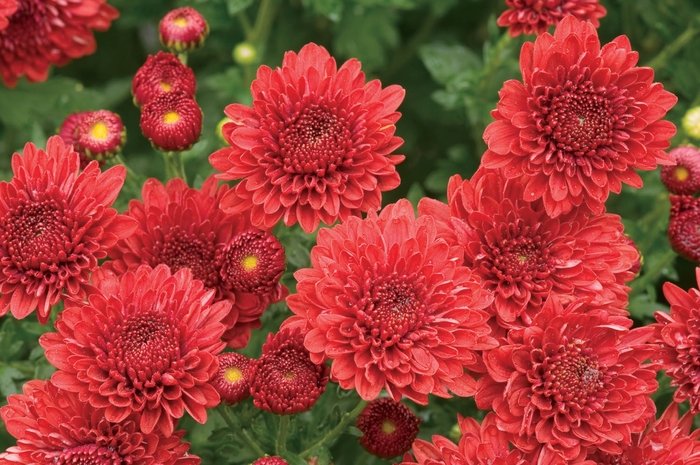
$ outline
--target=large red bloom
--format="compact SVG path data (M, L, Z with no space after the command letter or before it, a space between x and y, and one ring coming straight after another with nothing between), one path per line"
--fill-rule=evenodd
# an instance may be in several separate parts
M48 139L46 152L29 143L25 147L22 155L14 154L12 160L13 178L11 182L0 182L0 316L10 311L17 318L24 318L36 308L39 322L47 322L51 307L59 301L63 293L76 298L84 298L91 271L97 268L98 260L106 257L106 250L118 240L127 236L136 228L135 221L122 215L110 207L115 200L124 181L126 172L123 166L116 166L102 173L96 163L90 164L80 173L80 156L57 135Z
M355 388L361 397L368 400L376 398L384 387L397 402L404 395L421 404L427 404L429 393L449 398L448 389L458 396L472 396L475 390L475 381L467 370L479 370L482 366L476 351L493 348L496 344L486 323L488 316L483 310L493 299L483 288L481 281L468 268L461 266L462 252L460 247L437 237L438 228L430 215L416 219L409 201L403 200L384 208L380 215L370 212L365 220L353 217L331 229L320 229L316 245L311 252L312 268L296 271L297 293L288 297L287 303L296 316L288 320L284 326L301 326L309 328L305 341L313 360L320 364L325 358L332 358L331 375L345 389Z
M599 4L599 0L504 0L509 8L500 15L497 22L499 26L504 27L508 26L510 35L516 37L522 33L529 34L535 33L539 35L545 33L550 26L558 24L566 15L571 15L581 20L589 20L593 26L598 27L599 23L598 19L605 16L607 12L605 8Z
M698 355L700 348L700 291L694 287L686 291L667 281L663 287L664 295L670 304L670 313L656 312L655 339L661 348L653 355L654 360L658 361L665 370L666 374L671 380L671 386L679 387L674 394L674 400L678 403L688 399L693 413L700 413L700 359ZM696 268L696 278L700 284L700 268Z
M503 168L507 178L525 178L524 198L530 201L541 198L549 215L554 216L569 212L575 206L584 205L597 214L602 213L610 191L619 193L623 182L634 187L641 187L642 181L635 169L650 170L661 164L675 163L664 151L675 132L675 126L669 122L660 120L678 99L653 81L652 68L635 67L639 55L631 50L629 40L623 35L601 48L594 25L567 16L557 27L554 36L544 33L533 43L523 44L520 60L523 82L508 80L501 89L499 107L492 114L496 120L487 127L483 137L489 147L481 160L487 168Z
M227 301L213 303L214 291L205 289L200 281L194 280L188 268L172 274L165 265L154 268L144 265L133 271L128 271L120 279L110 272L100 270L92 275L96 289L87 302L70 302L56 323L57 332L41 335L40 343L46 350L46 358L60 370L52 375L52 383L63 389L78 393L81 401L90 403L93 407L105 409L105 418L111 422L121 422L134 412L140 413L140 428L144 433L159 432L166 436L171 435L177 419L183 416L185 409L197 422L204 423L207 417L205 409L219 405L219 395L209 382L218 370L217 354L226 346L220 339L225 328L221 321L231 309Z
M324 48L314 44L308 44L298 53L286 52L281 69L272 70L264 65L258 69L257 79L252 83L253 108L238 104L229 105L224 113L234 121L224 124L223 134L231 146L211 154L210 163L221 172L220 179L243 179L234 189L237 195L231 195L224 200L224 207L237 210L252 209L253 224L269 229L281 219L289 226L299 222L306 232L314 231L322 220L326 224L371 210L378 210L381 205L381 192L393 189L401 182L394 166L405 158L400 155L389 155L404 142L394 135L396 122L400 116L396 110L403 99L404 90L396 84L383 89L378 79L366 83L358 61L352 58L337 69L335 61Z
M255 267L245 276L237 276L233 258L246 259L250 253L235 254L240 249L244 252L249 252L250 244L244 241L237 241L240 237L250 235L250 222L247 214L225 213L219 208L220 199L227 193L228 187L223 185L217 189L217 180L210 176L199 189L189 188L182 179L171 179L165 187L156 179L148 179L143 187L142 197L144 201L132 200L126 215L138 221L138 228L133 234L119 241L109 251L109 256L114 260L105 264L119 275L144 263L154 267L161 263L167 265L173 273L183 268L190 268L194 278L202 281L207 288L216 290L215 301L226 300L234 305L224 322L228 329L224 336L229 345L237 348L244 347L249 340L252 328L260 328L260 316L272 303L280 301L286 297L288 290L279 283L280 276L253 276ZM282 248L281 263L284 268L284 257ZM262 266L265 261L255 262Z
M73 59L95 52L96 45L92 30L106 31L112 21L120 15L117 10L106 4L106 0L0 0L0 76L7 87L14 87L21 76L25 74L29 81L35 82L47 80L50 65L63 66Z
M475 398L478 408L495 410L498 428L505 431L516 448L530 453L539 451L537 464L544 465L563 458L574 464L584 460L589 446L613 454L622 453L622 445L630 443L632 433L643 432L647 421L655 414L655 405L649 396L657 387L655 366L644 363L657 348L647 343L653 333L653 328L646 327L629 330L631 323L627 318L610 316L605 312L580 308L578 303L563 308L556 297L551 297L529 328L509 331L507 343L483 355L488 372L480 380Z
M34 380L24 384L23 394L8 396L8 404L0 409L0 414L9 433L17 439L17 444L0 455L0 464L44 465L49 464L97 464L101 465L116 464L147 465L199 465L199 457L188 454L189 443L179 442L185 431L177 431L171 436L166 438L139 430L137 414L129 415L119 423L108 420L103 412L80 400L76 394L59 389L50 382Z
M639 254L624 235L620 217L612 214L591 215L585 210L577 208L556 218L549 217L541 200L530 202L522 200L524 185L519 179L506 180L500 172L480 168L470 181L462 181L458 175L451 178L448 187L448 206L434 200L424 199L419 205L419 213L440 217L455 234L465 250L465 265L478 274L495 297L491 312L498 317L499 324L506 328L530 324L550 294L557 294L563 302L584 299L594 306L605 307L607 311L625 315L629 288L624 284L635 278L632 270L639 258Z

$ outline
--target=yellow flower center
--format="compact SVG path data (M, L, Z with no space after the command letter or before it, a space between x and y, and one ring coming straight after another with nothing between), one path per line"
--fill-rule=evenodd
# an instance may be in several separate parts
M285 379L290 380L294 379L295 375L295 373L291 371L288 372L284 374L284 376Z
M160 85L161 89L165 92L169 92L170 91L172 86L169 83L165 82L161 82Z
M682 166L677 166L674 171L674 174L677 180L682 182L687 180L690 175L690 173L686 167Z
M188 22L186 18L181 16L176 18L175 18L173 22L176 26L180 27L184 27L187 26Z
M385 419L382 423L381 428L383 433L387 434L387 435L392 433L396 430L396 426L391 420L387 419Z
M247 271L251 271L255 269L257 267L258 263L258 258L255 256L251 255L243 258L241 262L242 267Z
M91 129L91 135L93 139L100 140L105 140L109 134L109 130L105 123L100 121L94 124Z
M234 366L233 366L226 368L224 375L226 380L232 383L235 383L243 379L243 374L239 368Z
M163 118L163 122L166 124L172 124L176 122L180 119L180 117L178 113L173 111L170 111L165 114Z

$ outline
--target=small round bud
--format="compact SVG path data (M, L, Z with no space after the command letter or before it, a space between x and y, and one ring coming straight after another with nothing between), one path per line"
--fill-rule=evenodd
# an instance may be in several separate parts
M688 110L685 114L682 120L682 124L683 128L687 134L691 137L696 139L700 139L700 106L696 106Z
M77 129L84 117L91 112L77 112L69 115L63 122L58 131L58 135L62 138L67 145L72 145L74 151L78 153L80 158L80 164L82 170L92 161L86 154L85 151L78 146ZM104 163L102 160L100 164Z
M411 410L403 404L388 398L380 398L369 403L358 417L356 426L364 434L358 439L362 446L370 453L379 457L389 459L403 454L409 450L418 433L421 419L415 416Z
M219 394L223 403L234 405L244 400L250 396L250 385L249 381L250 373L250 359L238 353L230 352L218 355L219 365L219 369L212 379L211 384Z
M235 62L240 65L249 65L257 63L258 56L256 48L251 44L247 42L240 42L233 50L232 55Z
M121 119L118 115L107 110L101 110L87 113L82 119L76 130L77 144L79 148L83 150L88 158L101 161L111 158L118 153L126 142L126 129L123 124Z
M132 92L136 106L141 107L161 94L173 92L183 92L190 97L194 96L196 89L196 81L193 71L182 63L174 54L159 52L154 56L149 56L146 61L136 73L132 82Z
M267 295L273 293L279 282L285 270L285 251L278 239L273 235L264 231L255 229L249 229L235 236L223 251L221 257L222 264L220 274L222 285L226 289L261 295Z
M170 50L179 53L196 49L202 46L209 33L209 25L202 15L191 7L183 7L171 11L162 19L159 25L159 35L161 43Z
M676 161L676 165L662 166L661 171L661 180L666 187L671 193L679 195L692 195L700 191L700 152L696 147L690 146L683 146L672 149L669 153Z
M140 125L144 135L156 149L163 151L183 151L191 148L193 144L197 142L201 134L202 126L202 111L194 100L186 94L169 92L162 94L144 106L141 114Z
M288 465L288 462L281 458L276 456L268 456L257 459L252 465Z

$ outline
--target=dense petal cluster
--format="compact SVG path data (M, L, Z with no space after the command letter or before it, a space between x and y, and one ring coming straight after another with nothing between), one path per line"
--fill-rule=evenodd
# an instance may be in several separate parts
M524 199L532 201L542 197L547 214L554 217L570 211L576 206L584 206L596 214L601 214L610 192L620 193L622 183L641 188L642 181L635 169L652 170L659 164L672 164L672 160L663 150L669 146L669 140L675 133L675 125L661 119L678 99L660 84L654 82L652 68L635 67L639 55L632 51L627 37L621 36L601 48L597 33L593 25L568 15L557 27L554 36L544 33L533 43L523 44L520 59L523 82L508 80L501 91L498 107L492 114L495 119L486 129L484 135L488 148L481 162L486 168L503 168L506 177L525 179Z
M221 174L220 179L243 179L235 187L235 194L225 200L226 208L238 210L251 209L255 226L272 228L281 218L288 227L298 222L305 232L315 231L321 221L329 225L340 219L379 209L381 205L381 192L393 189L401 182L394 166L405 158L391 153L404 142L394 135L396 122L400 116L396 110L403 99L404 90L395 84L382 90L379 80L367 82L357 59L350 59L338 69L335 61L324 48L314 44L307 44L299 53L287 52L281 68L260 67L251 88L253 96L253 108L238 104L229 105L224 112L233 121L223 126L224 135L231 147L221 149L210 156L210 162Z
M120 275L145 263L153 267L162 264L167 265L173 273L183 268L189 268L194 278L203 282L206 288L216 290L215 301L226 300L233 305L224 323L228 326L224 338L231 347L239 348L247 345L252 329L260 327L260 317L270 304L285 299L288 289L279 283L279 274L256 273L253 266L245 276L237 276L232 269L231 255L238 256L250 265L253 256L258 258L259 269L268 272L273 268L264 264L281 262L284 269L284 253L274 236L261 232L262 246L269 246L270 250L258 247L253 243L240 240L242 247L240 252L235 242L242 237L258 237L250 230L251 225L247 214L225 213L219 208L220 201L229 189L226 185L217 188L217 180L210 176L199 189L189 188L182 179L172 179L164 186L156 179L146 180L142 192L142 201L132 200L125 215L137 221L139 226L133 234L119 241L109 251L110 261L104 265ZM245 287L239 287L239 283L245 283Z
M315 362L322 363L327 357L332 359L331 376L345 389L356 389L361 397L367 400L375 399L384 387L396 402L403 395L421 404L427 404L429 393L449 398L449 391L460 396L473 396L476 384L469 370L479 371L482 367L477 351L493 348L496 344L487 325L488 314L483 310L491 304L493 298L483 288L480 279L462 265L462 248L438 237L438 229L432 216L415 217L413 206L405 199L384 208L380 214L370 212L365 220L352 217L340 225L319 231L316 245L311 252L312 268L296 271L297 293L286 300L294 315L282 325L308 328L305 344Z
M166 47L172 51L180 53L201 47L209 33L209 25L203 16L197 11L191 7L182 7L171 11L165 15L159 24L159 34L160 42Z
M195 96L196 88L196 80L193 71L182 63L174 54L159 52L155 55L149 55L146 61L136 73L132 81L132 92L135 105L141 107L160 95L165 93L176 92L182 92L191 97Z
M670 313L658 311L655 315L657 323L653 325L655 332L654 338L661 348L653 354L653 359L660 363L666 374L671 380L671 386L678 387L673 396L676 402L689 401L692 413L700 413L700 360L697 355L700 351L700 334L697 329L700 325L700 291L694 287L686 291L667 281L663 287L664 296L670 304ZM700 267L696 271L696 278L700 284Z
M604 307L610 312L625 314L629 288L625 284L634 278L633 268L638 262L639 254L623 233L623 226L619 216L610 214L592 215L578 207L556 218L549 217L541 200L529 202L523 199L524 183L517 179L506 180L500 171L480 168L470 181L462 181L458 175L451 177L448 187L448 206L434 200L424 199L419 205L420 215L429 214L440 218L455 235L457 240L464 248L464 264L480 276L486 287L496 296L491 310L502 327L528 326L548 297L553 294L565 301L585 299L597 307Z
M290 465L285 460L280 457L276 456L267 456L258 459L251 465Z
M666 187L671 193L679 195L692 195L700 191L700 152L695 146L681 146L670 151L669 154L675 161L674 165L663 166L661 169L661 180Z
M526 465L530 465L530 461L525 459L522 451L516 449L510 450L508 439L506 434L498 428L495 414L488 413L480 426L473 418L459 418L461 436L458 445L446 438L438 435L432 436L432 443L421 439L416 440L413 445L413 457L409 454L405 455L400 465ZM566 465L554 462L550 465Z
M23 318L36 309L39 322L46 323L51 307L58 302L63 294L80 299L84 298L91 272L97 268L98 260L107 257L106 249L131 233L136 227L134 220L118 214L111 206L116 199L125 177L125 167L116 166L102 173L95 162L81 172L79 156L57 136L48 139L46 152L29 143L24 147L23 155L14 154L12 160L13 179L9 182L0 182L0 305L0 316L10 311L17 318Z
M139 429L145 433L157 432L167 436L172 434L177 420L187 411L197 422L204 423L207 417L206 410L219 404L219 394L209 383L218 370L218 353L226 346L220 339L225 328L221 322L231 308L227 301L213 302L214 291L205 289L200 281L194 280L188 268L172 274L164 264L154 268L144 265L133 271L127 271L120 279L110 272L102 270L94 273L92 279L95 289L86 302L69 302L55 325L58 332L41 335L40 341L48 359L58 370L52 377L52 382L60 388L79 394L79 398L97 408L103 408L107 421L119 423L136 411L140 414Z
M698 224L700 224L700 199L694 197L689 195L680 195L682 196L671 195L669 199L671 204L669 224L667 231L669 242L674 250L680 255L694 262L700 262L700 230L698 230Z
M401 403L388 398L381 398L371 401L359 415L356 422L356 426L364 434L357 439L363 447L370 453L382 458L389 459L403 454L408 451L418 434L421 421L408 407Z
M75 130L76 139L76 148L85 154L90 159L102 161L112 157L119 152L126 141L126 129L119 115L107 110L100 110L92 112L88 112L82 115L80 121Z
M216 389L220 396L222 402L229 404L236 404L244 400L250 396L250 384L251 360L241 354L231 352L218 355L219 363L219 369L211 381L212 386Z
M509 27L509 32L512 37L516 37L522 33L527 34L535 33L539 35L545 33L550 26L558 24L566 16L571 15L580 20L590 21L593 26L599 27L599 19L605 16L607 12L605 8L599 4L599 0L506 0L507 10L502 13L496 22L502 27Z
M97 47L92 30L104 31L108 29L112 20L117 19L119 12L103 0L1 0L0 5L0 76L7 87L14 87L21 76L25 75L30 82L46 81L50 65L62 66L74 59L93 53Z
M114 464L147 465L199 465L200 459L196 456L188 454L189 444L179 441L186 431L177 431L167 438L151 433L145 433L140 430L137 413L129 415L120 422L109 421L104 412L79 399L78 395L58 388L50 382L34 380L24 384L23 394L8 396L8 404L0 409L0 413L8 432L18 440L16 444L0 455L0 464L7 465L13 464L34 465L56 464L60 465L81 464L109 465Z
M172 91L158 95L143 106L141 114L140 126L144 135L156 149L163 151L182 151L187 150L199 140L201 134L203 114L201 109L193 98L185 93Z
M621 454L623 445L631 443L631 434L643 431L648 421L655 413L655 405L649 396L657 389L656 366L644 362L655 352L655 347L647 342L653 334L653 327L645 327L629 330L632 321L625 317L613 317L603 311L581 308L579 303L562 307L555 297L551 297L529 328L508 331L507 343L483 355L488 372L480 380L475 399L479 409L493 409L497 417L496 423L516 448L528 453L537 453L537 464L543 465L564 459L572 463L581 463L592 446L611 454Z
M266 342L263 346L260 358L251 362L250 383L253 402L256 407L280 415L289 415L304 412L311 409L325 389L328 382L328 367L322 363L316 363L311 360L309 352L304 346L304 335L298 330L286 330L282 329L276 334L269 334Z
M220 273L223 285L226 289L237 290L262 296L278 293L279 282L284 272L286 263L284 248L277 238L272 234L256 229L249 229L236 235L222 252Z

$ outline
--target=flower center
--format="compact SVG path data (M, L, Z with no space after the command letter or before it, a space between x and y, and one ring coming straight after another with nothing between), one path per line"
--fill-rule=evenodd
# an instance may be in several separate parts
M175 225L165 236L157 257L158 263L167 264L173 274L183 268L190 268L194 278L203 282L206 287L211 288L217 286L219 282L218 265L215 259L216 255L216 249L214 243L214 232L204 237L191 237Z
M97 140L104 140L108 137L109 133L108 127L105 123L100 121L95 123L90 129L90 133L93 138Z
M554 269L550 255L544 239L540 235L534 234L530 227L523 224L522 220L518 220L515 227L501 227L501 238L489 242L490 252L482 264L501 281L512 283L529 282L546 279Z
M173 124L180 120L180 116L177 112L173 111L169 111L164 114L163 119L163 123L168 124Z
M242 371L238 367L234 366L229 366L231 367L226 368L224 375L225 379L231 383L235 383L238 382L244 378Z
M187 26L188 24L188 22L186 18L182 16L177 16L173 21L174 24L179 27L183 28Z
M241 264L243 268L247 271L251 271L255 269L257 267L258 263L258 258L252 255L251 256L247 256L242 259Z
M51 463L57 465L121 465L124 463L122 457L111 447L101 447L95 444L87 444L62 451L58 456L54 457Z
M170 92L172 88L171 84L167 82L162 81L159 85L161 89L165 92ZM179 116L175 113L175 116L179 119ZM170 112L173 113L174 113L174 112Z
M389 434L393 433L396 429L396 425L389 419L385 419L382 421L381 428L382 432L388 435Z
M682 166L677 166L674 170L674 176L676 180L681 182L685 181L689 178L690 174L689 170L686 167Z

